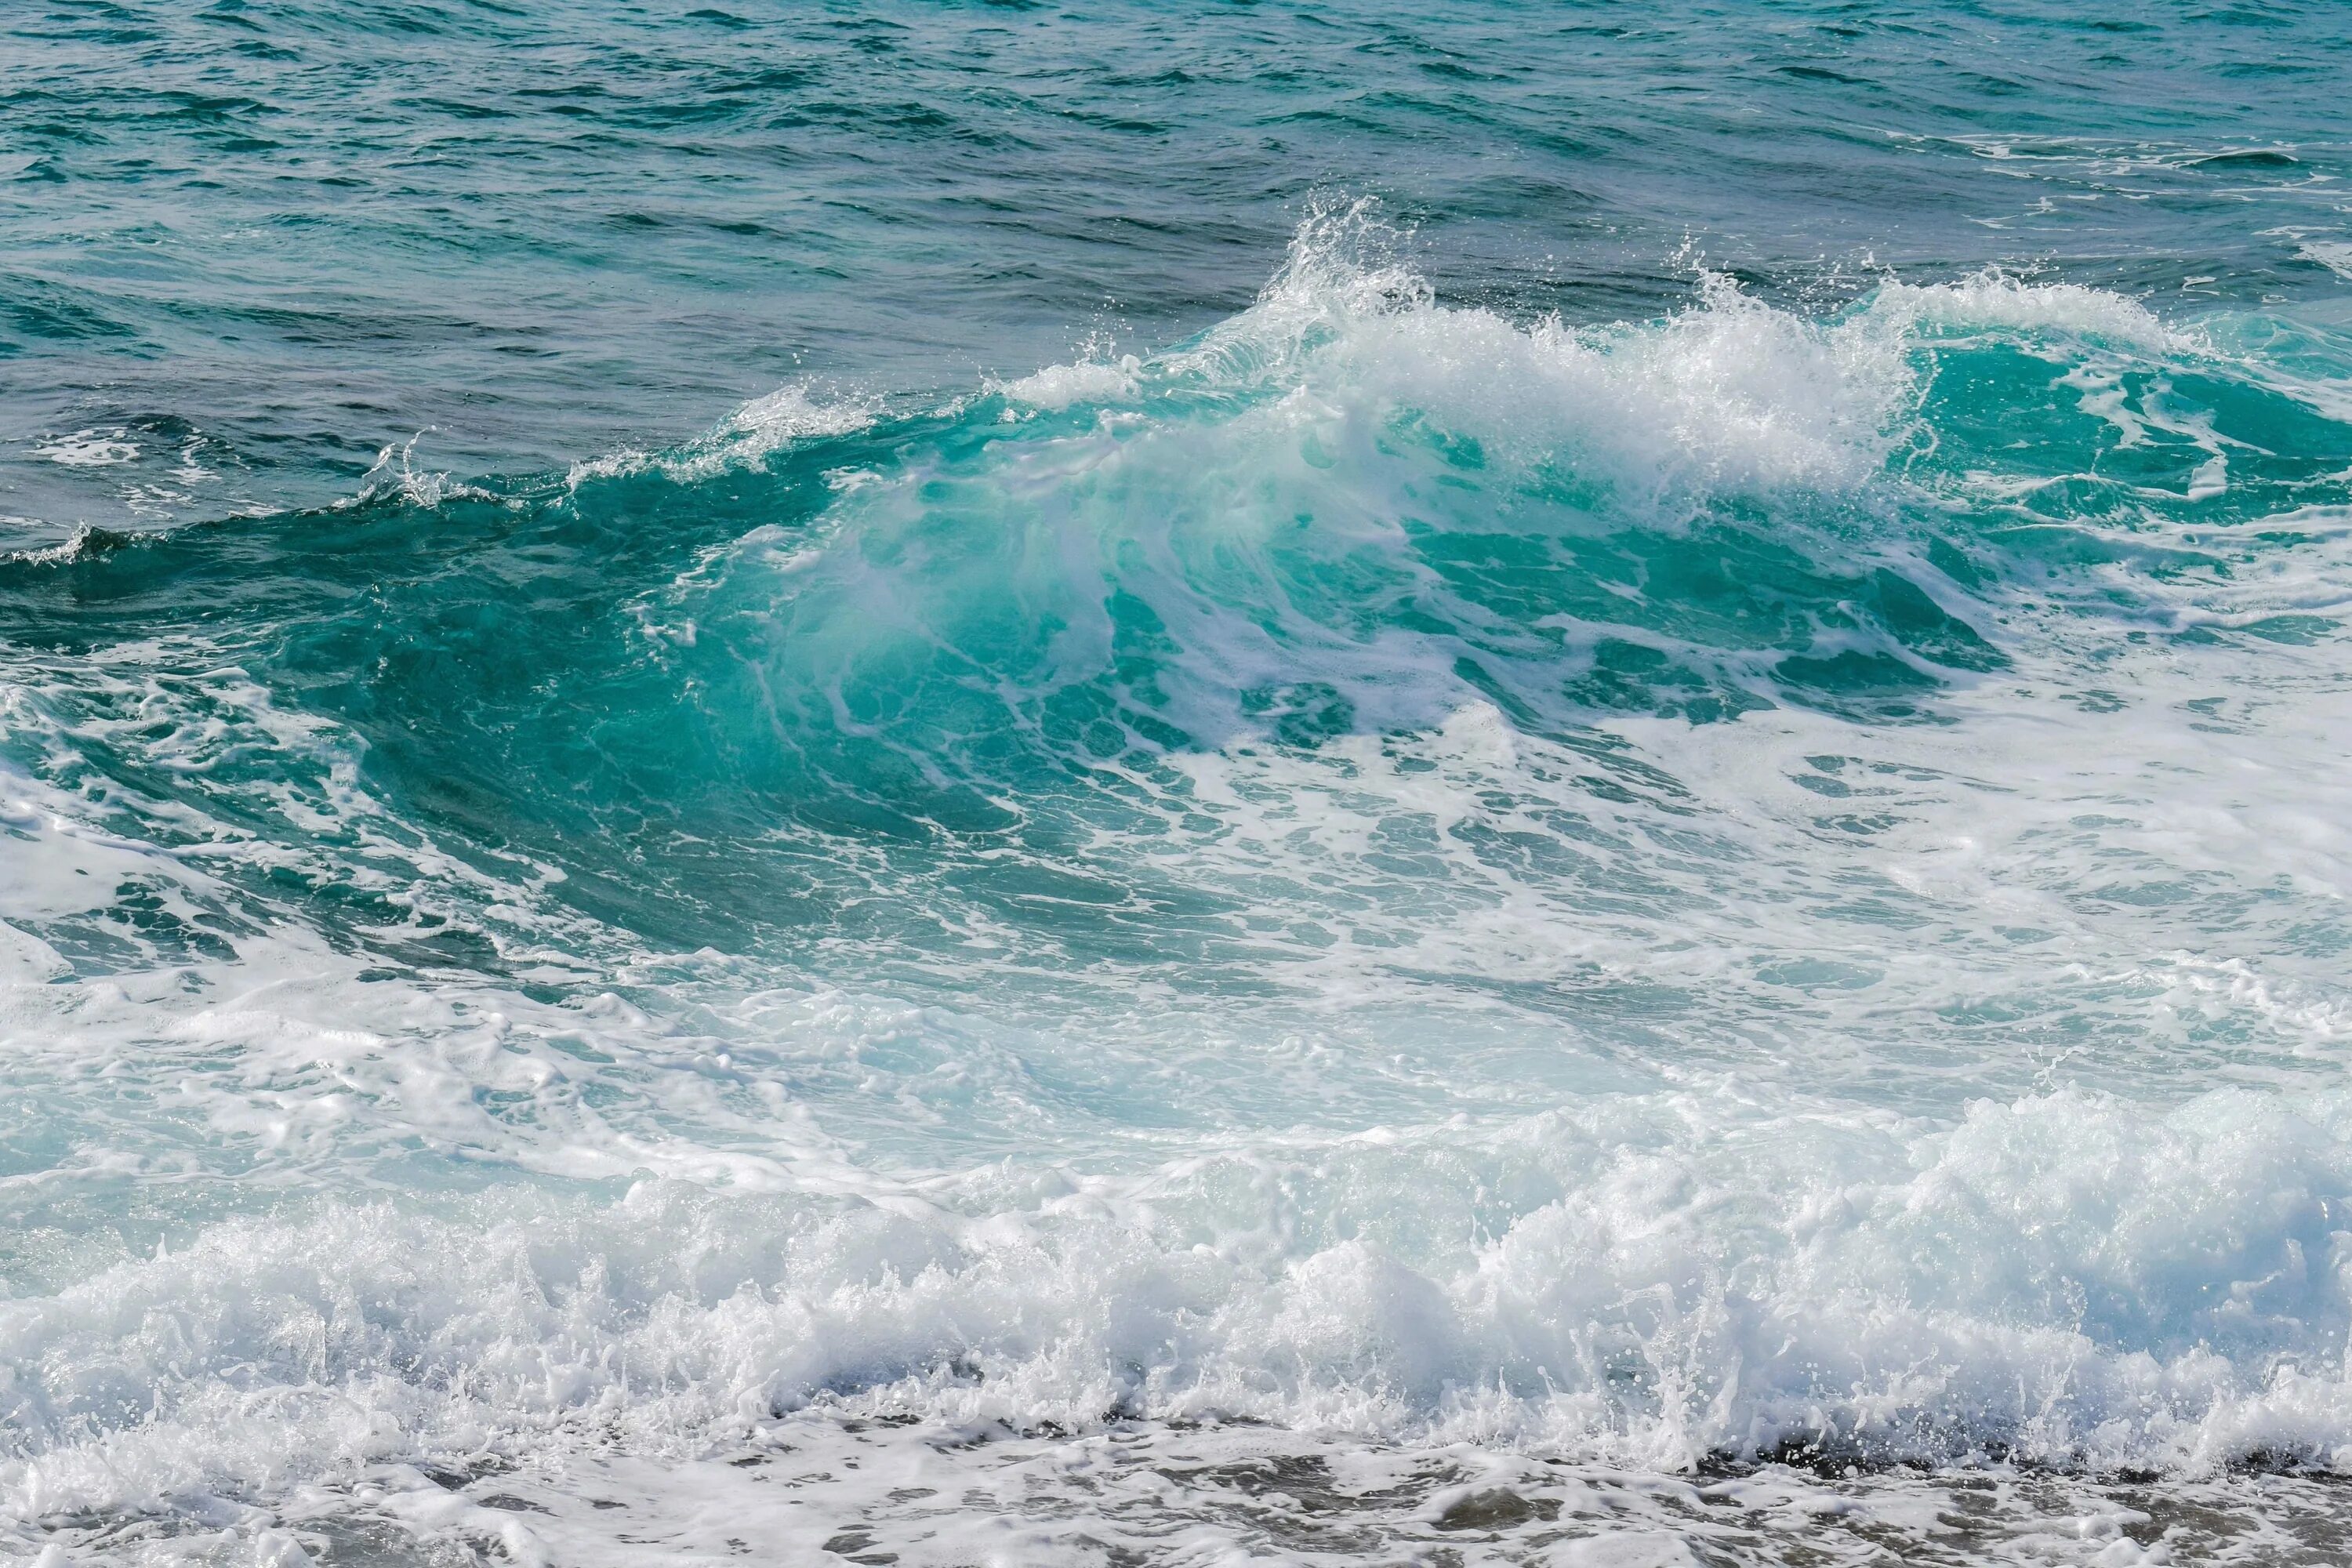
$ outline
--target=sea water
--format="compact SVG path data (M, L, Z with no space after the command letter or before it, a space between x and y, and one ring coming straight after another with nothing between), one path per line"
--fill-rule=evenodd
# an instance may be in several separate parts
M2352 1547L2352 11L2334 4L1292 4L1039 5L22 0L0 23L0 1553L58 1563L2335 1563Z

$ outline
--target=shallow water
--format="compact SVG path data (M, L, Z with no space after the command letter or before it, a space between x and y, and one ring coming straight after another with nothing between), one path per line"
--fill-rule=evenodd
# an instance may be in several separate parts
M0 1552L71 1561L1547 1562L2336 1562L2352 1522L2352 1087L2347 1087L2352 451L2344 18L2336 9L1749 5L1543 9L888 7L754 16L571 6L311 7L56 5L14 19L0 132Z

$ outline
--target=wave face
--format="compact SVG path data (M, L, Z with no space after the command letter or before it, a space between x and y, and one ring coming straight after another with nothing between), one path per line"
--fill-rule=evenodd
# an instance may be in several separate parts
M1824 1550L1941 1561L2331 1561L2352 1529L2336 1491L2352 1461L2351 913L2352 334L2307 300L2153 296L2090 269L1828 268L1806 289L1677 259L1654 309L1578 312L1440 286L1432 248L1367 200L1320 199L1257 294L1192 326L945 388L779 377L698 438L466 474L404 440L239 512L205 487L23 523L0 569L0 1553L103 1562L1186 1561L1811 1562ZM2069 150L2018 140L1960 157L2063 165L2018 178L2303 187L2307 153ZM154 429L98 421L39 437L57 487L152 460ZM2289 235L2314 290L2331 241Z

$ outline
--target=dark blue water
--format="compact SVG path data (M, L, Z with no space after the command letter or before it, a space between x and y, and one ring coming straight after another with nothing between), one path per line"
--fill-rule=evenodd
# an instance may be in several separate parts
M2346 30L2328 4L2164 9L2123 5L1462 5L1423 17L1379 5L760 7L445 5L29 5L11 16L0 258L6 508L52 523L321 502L347 490L383 446L429 430L421 449L458 473L533 471L627 445L663 447L791 378L919 397L1065 358L1087 339L1156 347L1245 305L1317 194L1378 195L1412 235L1415 262L1449 300L1589 321L1643 318L1686 297L1684 245L1780 299L1850 295L1881 265L1935 278L2000 261L2179 304L2325 302L2339 281L2300 244L2340 228ZM29 453L81 429L123 431L141 460L104 473L61 472Z
M2351 13L2336 5L983 6L251 5L24 5L0 22L0 1553L62 1562L2336 1562L2352 1445L2352 835L2339 739L2352 723Z

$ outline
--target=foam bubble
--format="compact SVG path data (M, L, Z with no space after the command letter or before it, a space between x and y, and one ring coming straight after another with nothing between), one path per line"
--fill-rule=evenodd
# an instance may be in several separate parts
M2074 284L2031 282L1995 268L1955 282L1922 285L1890 279L1876 289L1865 310L1911 331L1925 327L1951 332L1996 329L2012 331L2058 333L2161 355L2196 353L2202 340L2161 320L2143 302L2104 289Z
M2337 240L2322 240L2305 239L2297 244L2297 255L2325 267L2341 278L2352 280L2352 243Z
M1138 390L1140 362L1135 355L1125 355L1117 360L1089 359L1049 367L1007 383L992 384L991 389L1008 400L1047 410L1061 411L1076 403L1114 403L1132 398Z
M137 460L140 449L121 428L99 429L86 428L68 435L51 437L32 447L32 456L64 467L85 468L118 466Z

